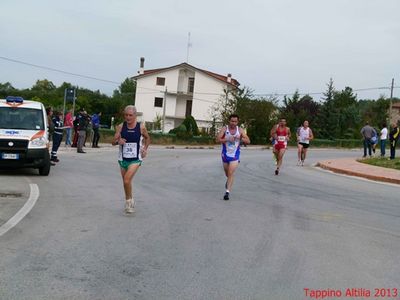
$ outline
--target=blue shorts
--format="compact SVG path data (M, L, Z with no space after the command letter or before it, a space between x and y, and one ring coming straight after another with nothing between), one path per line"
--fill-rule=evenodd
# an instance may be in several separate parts
M238 161L240 164L240 160L239 155L234 157L231 157L224 155L222 152L221 156L223 163L227 163L229 164L231 162Z

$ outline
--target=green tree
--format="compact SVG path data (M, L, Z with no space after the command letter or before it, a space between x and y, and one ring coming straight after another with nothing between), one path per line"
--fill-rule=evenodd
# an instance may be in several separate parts
M210 112L212 119L218 122L223 124L227 124L229 120L229 116L237 111L237 98L242 97L246 93L246 89L239 89L235 90L229 89L224 89L223 92L216 103L212 106Z
M37 80L35 84L35 85L32 86L32 90L37 91L48 92L56 90L56 86L53 83L53 82L46 79L42 79L44 80Z
M118 99L118 100L127 105L133 105L135 104L136 86L136 81L133 80L129 78L126 78L121 84L117 90L114 90L113 97L114 99Z
M336 125L334 137L337 138L354 138L358 137L359 133L358 133L361 123L360 113L358 108L357 95L354 95L352 88L348 87L344 87L346 88L340 92L336 92L334 95L334 109L336 117Z
M10 82L3 83L5 84L0 83L0 98L4 98L3 99L14 94L17 90L14 88Z
M189 135L194 136L198 136L199 134L199 132L197 124L193 116L187 116L183 122L182 124L185 126L187 131Z
M239 102L238 112L241 117L240 121L247 129L247 133L251 140L253 144L266 144L269 140L269 132L272 127L276 122L277 100L273 97L269 98L244 99Z
M280 108L281 116L286 118L287 122L287 126L291 128L292 132L296 132L297 128L302 125L305 120L309 120L310 126L314 128L316 125L315 121L316 121L320 109L320 105L314 101L312 97L308 95L306 95L300 98L298 91L296 90L292 98L284 97L284 106Z
M324 95L322 105L317 116L316 125L314 129L316 136L323 138L333 139L336 131L336 123L337 115L335 109L334 98L335 92L334 83L331 77L327 85L327 89Z
M389 115L388 113L390 104L390 100L385 98L383 95L379 99L375 100L360 100L359 103L360 109L360 113L362 118L361 123L364 124L368 121L372 126L378 129L382 128L382 124L387 122Z

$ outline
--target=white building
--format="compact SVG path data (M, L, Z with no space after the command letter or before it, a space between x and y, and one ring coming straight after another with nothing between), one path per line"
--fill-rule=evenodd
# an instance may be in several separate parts
M232 78L230 74L226 76L203 70L186 63L181 64L169 67L149 70L144 70L144 58L141 58L140 68L137 76L132 77L136 82L136 97L135 103L138 113L138 119L146 123L147 128L151 128L157 118L166 119L162 129L165 133L178 126L182 123L186 116L192 115L196 121L199 128L205 130L211 127L211 108L219 99L225 95L224 91L234 89L239 86L239 82Z

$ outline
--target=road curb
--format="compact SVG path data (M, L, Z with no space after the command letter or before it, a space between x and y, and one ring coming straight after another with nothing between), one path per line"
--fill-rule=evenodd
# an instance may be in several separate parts
M333 172L347 175L365 178L371 180L391 183L398 184L400 185L400 179L391 177L390 176L380 175L375 175L373 174L356 171L351 169L350 165L349 168L345 168L339 167L333 165L329 165L335 160L331 160L333 161L329 161L317 162L316 166ZM373 166L368 166L371 170L376 169L386 169L381 167ZM361 164L363 163L359 163L355 159L354 164Z

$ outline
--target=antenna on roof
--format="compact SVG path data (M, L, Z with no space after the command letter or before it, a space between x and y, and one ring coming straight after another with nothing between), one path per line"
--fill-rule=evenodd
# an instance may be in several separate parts
M191 34L192 33L188 32L188 36L187 49L187 54L186 63L190 62L189 61L189 50L191 46L192 48L192 43L190 41Z

